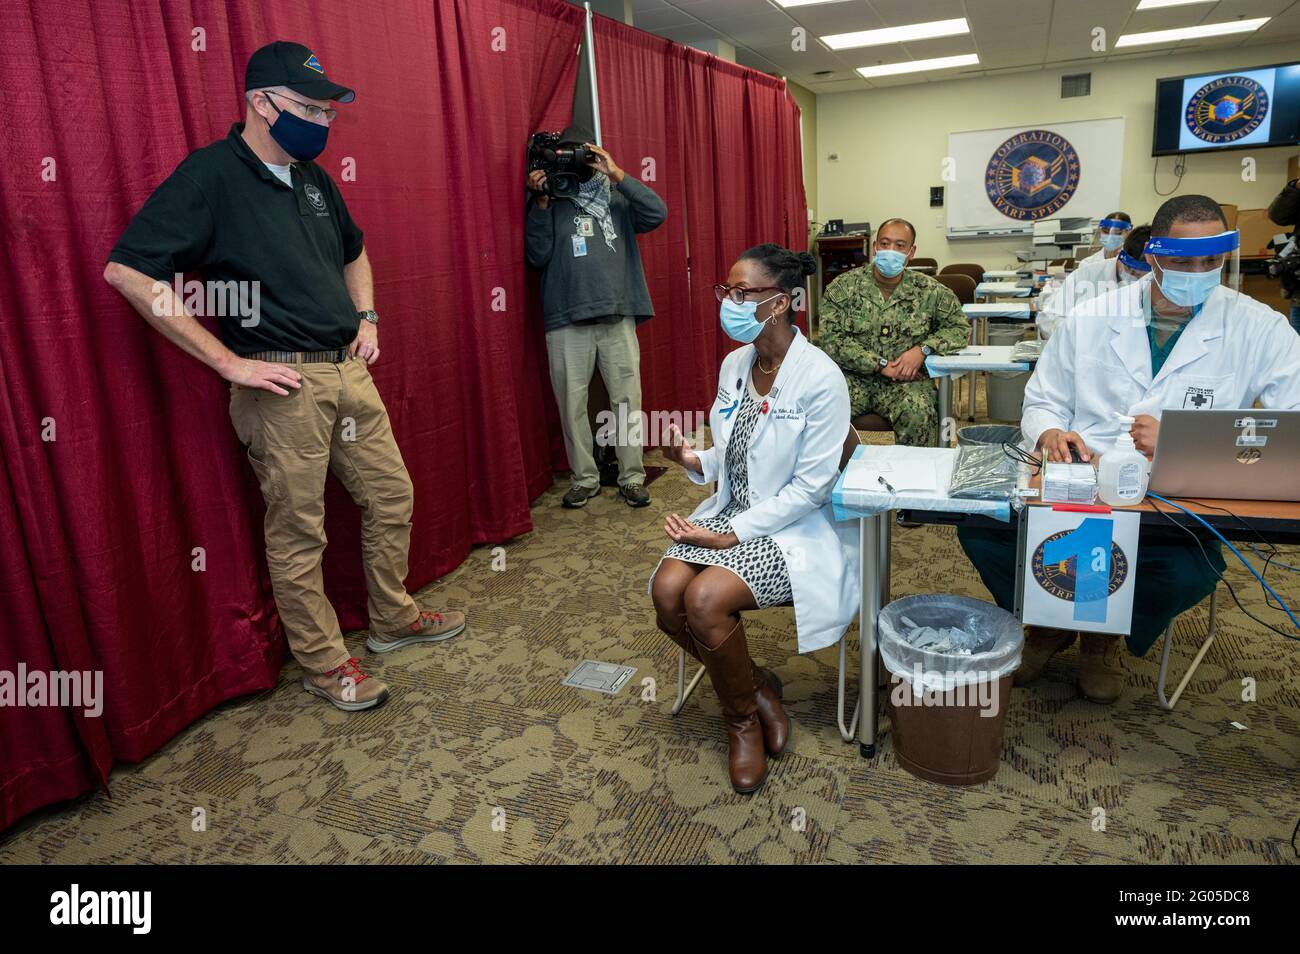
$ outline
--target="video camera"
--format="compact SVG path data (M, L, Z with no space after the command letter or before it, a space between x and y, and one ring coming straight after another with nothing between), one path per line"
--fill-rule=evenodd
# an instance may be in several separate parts
M537 132L530 137L528 149L528 172L541 169L547 175L543 190L546 195L558 198L570 198L579 194L579 171L597 160L597 154L582 144L567 143L561 144L559 132Z
M1269 248L1275 252L1276 256L1268 260L1266 264L1269 276L1278 279L1284 295L1292 298L1300 289L1300 251L1297 247L1297 237L1300 233L1293 233L1283 241L1275 239L1269 243Z

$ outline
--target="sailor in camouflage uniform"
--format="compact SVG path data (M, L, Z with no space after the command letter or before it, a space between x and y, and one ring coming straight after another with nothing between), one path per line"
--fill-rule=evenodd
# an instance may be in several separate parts
M952 291L933 279L905 267L915 251L915 231L909 222L894 218L882 224L875 239L873 264L846 271L827 286L820 308L820 347L841 367L849 388L852 417L875 412L891 422L898 444L933 446L938 443L939 425L935 385L923 368L928 354L948 354L962 349L969 341L969 323Z

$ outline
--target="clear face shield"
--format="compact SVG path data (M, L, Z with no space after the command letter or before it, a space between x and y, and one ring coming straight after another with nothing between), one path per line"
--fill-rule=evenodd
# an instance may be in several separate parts
M1220 285L1236 291L1240 289L1240 261L1239 232L1234 230L1207 236L1177 238L1173 237L1152 237L1146 245L1144 256L1151 266L1153 278L1164 297L1177 306L1185 308L1197 307Z
M1129 232L1133 228L1132 223L1117 219L1103 218L1094 231L1092 243L1094 247L1098 247L1112 255L1121 248Z

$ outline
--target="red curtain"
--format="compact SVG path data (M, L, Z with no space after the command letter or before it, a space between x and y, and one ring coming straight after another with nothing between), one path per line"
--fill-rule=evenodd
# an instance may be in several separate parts
M800 111L782 80L662 39L599 16L594 26L600 111L604 143L629 174L640 174L639 163L653 157L656 180L647 182L669 205L669 218L657 231L639 237L657 318L641 325L643 404L647 411L703 411L712 402L720 358L737 345L721 333L712 285L725 279L732 263L747 248L769 241L797 250L807 249L807 209L803 185Z
M100 278L108 250L149 193L191 150L223 137L243 112L242 69L252 50L276 38L312 45L331 76L357 88L319 162L338 180L374 264L383 356L373 369L417 491L408 586L416 588L457 566L474 543L503 540L530 529L528 503L551 482L541 321L529 314L522 236L525 145L529 132L567 124L583 13L560 0L334 0L97 2L0 0L5 50L0 62L0 114L7 144L0 172L0 349L0 620L0 670L102 670L106 708L99 719L61 708L0 708L0 829L39 805L78 794L107 776L113 760L139 761L217 702L274 685L283 652L260 540L262 504L229 425L225 383L150 330ZM364 626L365 600L359 565L359 517L340 486L330 482L327 587L345 627Z
M686 215L691 263L691 315L699 327L717 326L717 304L711 285L725 280L731 265L746 248L771 241L796 250L807 249L806 201L802 183L802 158L799 131L799 110L781 80L685 47L678 49L683 64L680 120L684 140L698 145L686 151ZM715 335L715 365L737 345L718 331Z

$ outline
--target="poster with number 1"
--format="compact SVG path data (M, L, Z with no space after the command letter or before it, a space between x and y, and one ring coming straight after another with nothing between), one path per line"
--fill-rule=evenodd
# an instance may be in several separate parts
M1130 632L1140 517L1136 512L1098 509L1070 509L1036 504L1026 509L1027 529L1022 598L1022 621L1026 624L1069 630L1123 634Z

